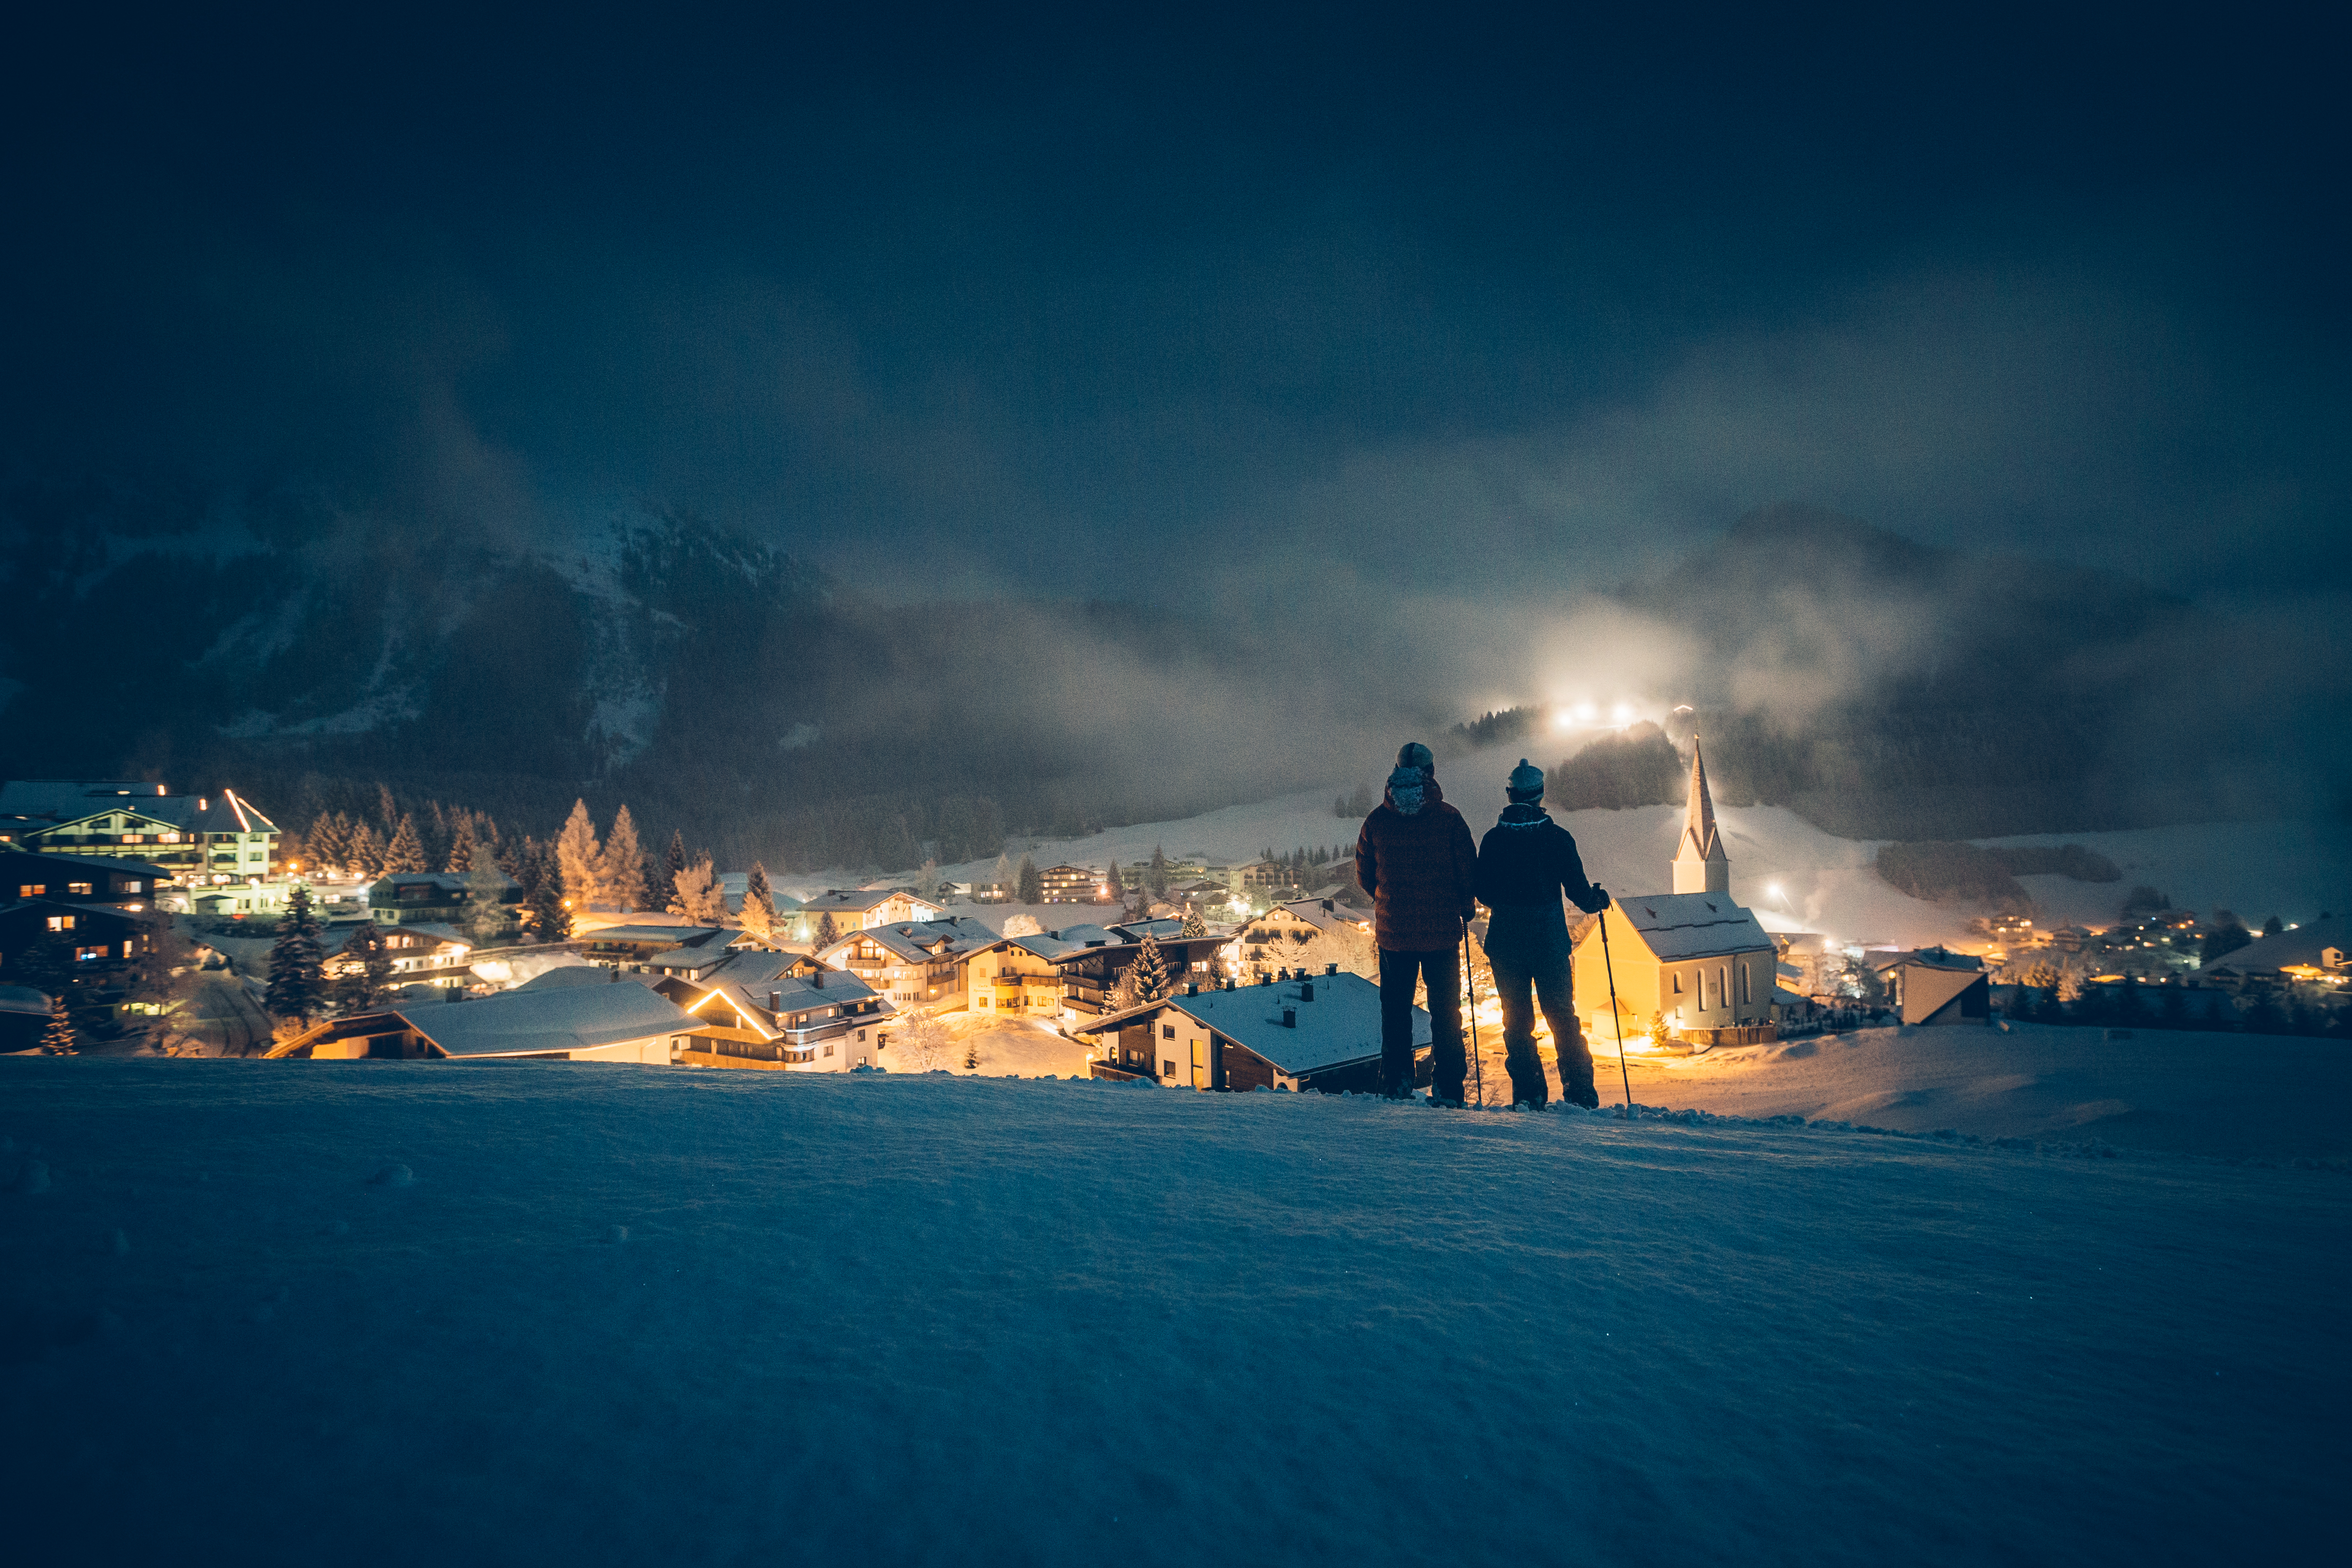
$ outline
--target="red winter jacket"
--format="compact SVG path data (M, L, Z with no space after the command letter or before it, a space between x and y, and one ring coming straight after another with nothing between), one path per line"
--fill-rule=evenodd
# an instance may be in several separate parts
M1434 779L1427 784L1423 809L1412 817L1400 813L1385 800L1363 822L1356 850L1357 880L1374 899L1376 945L1389 951L1428 952L1450 949L1461 944L1465 922L1475 912L1475 846L1465 819L1444 799Z

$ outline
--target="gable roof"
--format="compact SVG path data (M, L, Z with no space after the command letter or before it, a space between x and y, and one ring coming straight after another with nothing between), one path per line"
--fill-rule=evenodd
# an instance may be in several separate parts
M1286 1074L1296 1077L1375 1058L1381 1054L1380 992L1377 984L1344 971L1277 983L1181 994L1097 1019L1073 1030L1077 1034L1101 1033L1165 1009L1179 1011L1251 1051ZM1426 1009L1411 1009L1415 1049L1431 1043L1431 1019ZM1286 1009L1294 1015L1295 1025L1283 1023Z
M844 934L834 943L819 950L818 956L839 952L860 941L871 941L907 962L931 962L941 956L959 956L985 948L1000 940L998 935L982 923L968 916L946 916L932 921L896 923Z
M643 985L608 984L532 990L521 989L457 1003L431 1004L392 1009L403 1021L453 1056L477 1057L543 1053L587 1049L694 1027L685 1011Z
M135 803L151 803L165 795L163 784L132 780L11 780L0 785L0 816L20 816L57 821L79 818Z
M902 897L922 904L935 905L936 900L923 898L909 888L894 887L882 889L853 890L830 890L809 900L800 906L803 913L816 914L834 912L866 913L894 898Z
M1614 905L1657 959L1669 962L1761 949L1777 950L1751 912L1737 904L1727 893L1690 893L1619 897Z

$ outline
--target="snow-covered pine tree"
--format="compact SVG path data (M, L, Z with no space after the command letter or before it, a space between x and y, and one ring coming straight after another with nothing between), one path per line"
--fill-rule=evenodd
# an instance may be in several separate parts
M339 973L328 988L332 1000L346 1015L371 1010L383 997L392 971L392 958L379 928L372 921L359 927L346 941L340 956Z
M991 872L991 883L1000 891L1000 896L1010 900L1016 889L1017 873L1008 852L1001 852Z
M476 840L467 871L467 929L478 946L486 945L505 935L509 915L504 900L508 879L487 843Z
M1181 935L1186 938L1205 937L1208 934L1204 923L1197 913L1188 905L1182 918Z
M747 889L741 915L742 929L764 941L769 940L773 935L775 925L772 894L763 862L755 861L747 877Z
M526 835L519 839L509 839L499 846L496 858L499 869L518 884L526 902L533 885L531 873L535 858L533 841Z
M919 873L916 890L919 895L927 899L938 897L940 880L937 859L926 857Z
M584 800L578 800L555 841L555 854L565 897L571 899L574 910L584 914L601 895L600 846Z
M677 912L698 926L719 927L724 924L725 912L723 893L708 855L703 855L680 873L677 881Z
M412 816L404 814L392 840L383 852L382 864L383 873L421 873L428 868L420 835Z
M394 833L401 813L395 799L388 786L380 781L378 785L378 815L377 825L382 838L386 841Z
M1138 956L1129 972L1133 981L1132 989L1138 1003L1159 1001L1167 996L1171 988L1170 975L1165 956L1155 937L1147 933Z
M1155 843L1150 862L1145 882L1146 890L1152 900L1159 900L1166 898L1169 883L1169 872L1168 863L1161 846Z
M1042 875L1030 855L1024 853L1016 874L1015 901L1024 904L1034 904L1042 901Z
M814 938L814 945L819 951L837 941L839 934L830 911L821 913L817 925Z
M39 1048L46 1054L66 1055L78 1053L78 1039L61 990L50 997L47 1021Z
M355 825L350 837L345 871L361 880L373 880L384 871L383 845L371 824L363 821Z
M625 802L619 807L603 849L600 878L603 899L625 912L637 910L646 903L642 870L643 852L630 810Z
M685 870L688 862L681 830L676 830L665 853L659 882L652 891L659 894L667 906L674 897L677 875Z
M1123 904L1126 896L1122 873L1115 859L1110 862L1105 879L1105 885L1110 889L1112 897Z
M472 813L461 810L452 814L454 821L450 831L449 852L442 868L446 873L467 874L471 872L478 841Z
M305 1026L320 1011L323 997L322 954L308 888L299 883L292 890L285 914L280 918L269 958L269 973L264 994L264 1006L274 1018Z

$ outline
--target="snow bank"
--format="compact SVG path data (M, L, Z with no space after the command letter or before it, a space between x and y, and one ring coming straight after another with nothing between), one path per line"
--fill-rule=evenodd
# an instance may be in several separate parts
M2335 1527L2347 1371L2338 1326L2352 1188L2341 1175L2134 1157L2095 1161L1778 1126L1434 1111L1360 1100L939 1077L835 1077L533 1065L181 1063L0 1061L0 1168L43 1164L48 1189L0 1192L0 1415L11 1435L16 1536L87 1562L166 1561L193 1542L237 1562L1486 1563L2248 1561L2313 1556Z

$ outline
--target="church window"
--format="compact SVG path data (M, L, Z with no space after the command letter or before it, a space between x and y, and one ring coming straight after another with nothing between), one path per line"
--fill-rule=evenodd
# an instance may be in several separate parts
M1727 974L1724 966L1718 966L1717 979L1717 1004L1718 1008L1730 1006Z
M1739 978L1738 998L1739 1004L1743 1006L1748 1005L1750 998L1749 969L1744 963L1738 970Z
M1673 976L1673 992L1676 995L1682 995L1685 989L1683 974L1676 972Z

